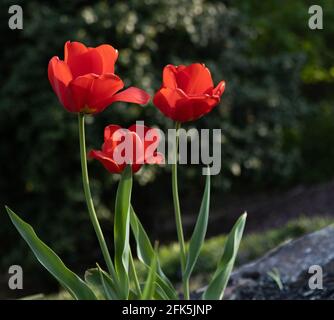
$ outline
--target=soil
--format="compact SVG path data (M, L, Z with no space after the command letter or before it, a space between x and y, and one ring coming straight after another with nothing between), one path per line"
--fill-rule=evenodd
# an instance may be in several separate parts
M323 281L324 285L323 289L310 289L307 281L301 280L291 285L285 285L281 291L277 284L272 280L268 278L257 281L248 286L244 286L238 290L234 295L229 298L235 300L330 300L334 299L334 273L328 273L323 275Z
M290 220L302 216L311 217L315 216L334 217L334 179L333 181L312 186L303 185L297 186L287 191L281 192L267 192L252 194L224 195L223 199L213 194L211 204L210 217L208 231L208 237L213 236L228 232L235 221L244 211L248 211L248 218L246 232L255 232L282 226ZM159 219L150 220L155 225L150 229L158 230L157 236L164 241L167 241L175 238L175 230L174 217L172 207L164 208L162 213L160 207ZM183 223L186 236L191 234L200 204L201 195L193 196L181 195L182 201ZM154 209L147 214L152 218L157 210Z

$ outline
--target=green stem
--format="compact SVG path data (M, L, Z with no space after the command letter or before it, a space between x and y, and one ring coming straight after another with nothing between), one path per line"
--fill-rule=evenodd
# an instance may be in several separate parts
M184 238L183 232L181 215L178 191L177 171L178 153L179 140L178 131L182 125L177 121L175 125L176 133L176 138L175 151L174 156L175 154L174 162L172 165L172 188L173 198L175 217L177 232L178 239L180 247L180 256L182 275L184 297L187 301L190 298L189 293L189 281L184 276L186 265L186 254Z
M142 294L139 282L136 271L135 267L131 250L130 249L129 255L130 271L134 280L135 287L139 298Z
M89 183L86 154L85 135L84 114L79 114L79 119L78 117L79 125L80 152L80 154L82 171L82 175L84 191L90 219L92 223L100 245L104 259L110 274L116 280L117 278L115 270L103 234L95 211L93 202L90 190Z

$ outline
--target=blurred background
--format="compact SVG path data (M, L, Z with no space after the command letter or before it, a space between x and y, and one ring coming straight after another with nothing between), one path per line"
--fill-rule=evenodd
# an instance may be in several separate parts
M133 85L147 90L152 94L160 87L162 68L167 64L205 63L210 69L215 83L224 79L228 85L219 107L196 123L189 123L186 127L219 128L223 130L223 166L221 174L213 178L212 200L208 242L204 248L198 274L211 272L222 247L223 236L231 227L237 216L247 209L249 214L246 236L239 259L239 263L255 257L284 240L325 225L334 219L334 1L318 0L323 9L324 30L310 30L308 26L308 9L315 1L299 0L290 1L192 0L67 1L2 0L0 8L0 140L0 297L5 298L41 292L56 292L59 286L39 265L8 219L3 206L7 204L34 227L38 235L58 253L70 268L82 274L86 268L102 261L97 242L87 214L82 187L77 128L77 118L62 109L47 80L47 63L54 54L63 59L63 45L67 40L80 41L91 47L108 42L121 52L115 70L128 86ZM164 246L160 253L170 257L165 262L166 272L178 281L177 247L171 243L176 239L171 198L170 167L146 166L136 177L133 193L133 203L152 240L158 239ZM89 118L87 122L87 149L101 147L104 126L113 123L127 126L139 119L165 130L173 125L151 104L145 107L116 103L98 116ZM97 161L88 163L94 199L104 232L111 246L113 211L117 176L109 175ZM180 192L186 235L190 236L205 183L199 166L182 166L179 176ZM24 290L14 292L8 289L8 267L13 264L22 265L24 272ZM8 26L8 8L14 4L21 5L24 14L23 30L10 30Z

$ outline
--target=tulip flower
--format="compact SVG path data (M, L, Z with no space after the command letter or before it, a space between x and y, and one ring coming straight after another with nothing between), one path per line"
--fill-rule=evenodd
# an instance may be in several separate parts
M154 105L166 116L178 122L185 122L195 120L210 112L219 102L225 88L225 82L221 81L215 88L209 69L202 64L195 63L188 66L180 65L181 66L167 65L163 71L163 82L162 86L155 95L153 101Z
M88 157L99 160L107 170L112 173L122 173L127 164L131 164L132 170L134 173L138 171L143 164L159 164L163 162L163 156L156 151L160 138L157 130L153 128L149 128L145 126L137 125L132 125L127 130L117 125L108 125L104 131L104 142L102 146L102 150L91 150Z
M219 102L225 88L225 82L221 81L215 88L209 69L202 64L195 63L188 66L182 65L178 66L168 65L163 69L163 83L161 88L156 93L153 100L154 105L166 116L175 121L175 127L177 131L181 128L181 123L198 119L211 111ZM178 148L178 136L176 136L176 147L174 163L172 165L172 189L176 227L180 249L180 257L184 295L187 300L190 296L189 291L189 279L187 276L187 257L183 231L179 197L178 191L177 170Z
M48 66L48 77L52 87L60 102L69 112L93 114L103 111L107 107L114 102L119 101L141 104L146 104L149 100L149 95L144 91L134 87L130 87L120 92L120 90L124 88L124 84L120 77L114 73L114 69L115 63L118 57L118 51L110 45L104 44L94 48L86 47L83 43L69 41L65 43L65 49L64 60L60 60L56 55L51 59Z

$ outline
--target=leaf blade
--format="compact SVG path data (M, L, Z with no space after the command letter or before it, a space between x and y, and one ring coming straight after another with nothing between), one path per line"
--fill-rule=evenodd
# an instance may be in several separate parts
M187 261L184 276L187 279L189 279L196 263L198 259L205 237L207 230L209 216L210 198L210 173L206 177L206 181L205 188L198 217L191 239L189 243L189 247L187 255Z
M221 259L219 263L216 271L210 283L205 291L202 296L203 300L219 300L223 298L224 292L229 278L232 271L237 253L241 240L243 232L245 225L247 215L245 212L237 221L231 231L226 241L224 251Z
M151 300L154 295L155 290L156 286L157 266L158 254L156 250L151 264L149 268L149 271L145 284L141 298L141 300Z
M121 295L118 290L117 285L111 277L97 264L97 267L86 270L85 275L85 279L87 283L97 290L101 294L104 299L109 300L120 300Z
M129 249L130 251L129 242L130 214L130 206L132 186L132 170L130 165L127 165L122 174L117 191L115 207L114 230L115 261L115 267L120 286L124 290L123 294L123 298L126 299L129 293L129 281L128 277L129 263Z
M96 300L96 296L86 283L79 277L65 266L65 265L56 253L43 242L38 237L32 227L13 212L10 208L6 207L7 212L12 222L22 237L27 243L37 259L57 280L75 299L92 300Z
M97 267L100 276L100 280L105 293L106 298L110 300L119 300L119 296L117 293L117 287L116 285L109 275L98 266Z

